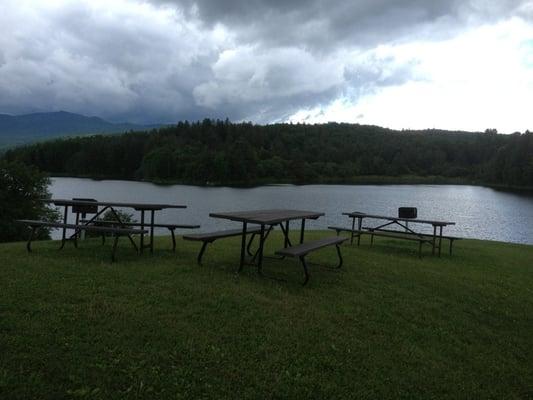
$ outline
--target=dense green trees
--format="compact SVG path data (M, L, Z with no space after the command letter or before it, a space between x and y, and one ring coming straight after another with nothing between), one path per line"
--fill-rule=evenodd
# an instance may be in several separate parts
M133 179L161 180L189 183L251 184L270 182L351 182L366 176L435 176L488 183L533 187L533 134L529 132L523 134L501 135L492 130L481 133L438 131L395 131L373 126L331 123L321 125L279 124L260 126L248 123L232 124L227 121L204 120L196 123L181 122L174 126L148 132L119 135L82 137L35 144L7 152L5 157L10 160L18 160L37 167L52 174Z
M34 167L25 165L19 162L7 162L0 159L0 242L23 240L27 239L29 232L27 227L14 222L17 219L47 219L54 220L57 216L56 212L49 209L40 200L49 196L48 189L49 179ZM41 229L39 233L39 238L48 238L49 232L45 229Z

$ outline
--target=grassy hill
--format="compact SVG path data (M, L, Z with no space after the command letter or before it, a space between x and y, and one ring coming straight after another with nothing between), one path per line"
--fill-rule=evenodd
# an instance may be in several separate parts
M117 264L109 263L109 245L102 247L97 239L83 242L78 250L70 246L58 253L57 242L37 242L31 255L26 253L24 243L0 244L0 399L52 399L75 398L107 399L168 398L244 399L285 398L397 398L451 399L494 398L524 399L533 397L533 246L466 240L457 243L453 256L418 258L415 244L376 239L376 245L342 246L346 264L340 272L313 267L308 287L300 287L301 266L293 260L265 260L264 272L284 281L259 277L251 267L240 275L234 273L238 262L239 238L217 242L205 253L204 266L195 265L198 243L180 241L176 255L169 250L169 238L161 237L154 255L137 256L125 240L121 242ZM327 249L311 258L317 261L335 260L335 249ZM277 231L265 250L270 253L282 245ZM325 232L310 232L309 238L321 236Z
M161 126L159 125L138 125L127 123L112 123L97 117L89 117L67 112L61 111L59 112L37 113L16 116L0 114L0 149L17 145L64 136L72 136L88 134L105 133L120 133L122 132L146 130Z

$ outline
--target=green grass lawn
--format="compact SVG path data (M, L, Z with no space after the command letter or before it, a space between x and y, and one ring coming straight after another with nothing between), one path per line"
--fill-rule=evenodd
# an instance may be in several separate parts
M533 398L533 246L467 240L456 243L453 256L431 257L427 247L423 259L417 257L417 244L378 238L372 248L365 237L360 247L343 245L344 265L340 272L311 266L311 279L307 287L301 287L302 271L296 260L265 260L264 272L282 280L260 278L252 267L237 276L240 238L216 241L206 252L203 266L195 265L199 243L179 240L176 254L169 251L169 238L160 237L154 255L136 256L126 239L121 241L117 263L109 263L110 243L102 248L98 239L84 241L78 250L69 245L59 252L57 242L35 242L33 254L27 254L23 243L0 244L0 399L60 399L65 398L132 399L140 398L183 399L313 398L317 399L386 398L513 399ZM310 261L336 261L334 247L312 254ZM281 246L281 235L276 231L265 249L269 254ZM308 238L323 236L326 232L310 232Z

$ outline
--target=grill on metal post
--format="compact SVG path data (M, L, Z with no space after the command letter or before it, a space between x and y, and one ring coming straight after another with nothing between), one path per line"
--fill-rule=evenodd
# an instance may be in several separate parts
M417 218L417 208L415 207L399 207L398 210L398 217L400 218L404 218L413 219ZM408 225L408 221L406 221L406 230L407 232Z
M96 214L98 211L98 205L78 205L72 205L72 212L76 214L76 226L79 222L80 216L81 213L81 219L85 219L87 214ZM78 201L97 202L97 199L87 198L72 198L72 200ZM85 229L81 233L81 239L85 239Z

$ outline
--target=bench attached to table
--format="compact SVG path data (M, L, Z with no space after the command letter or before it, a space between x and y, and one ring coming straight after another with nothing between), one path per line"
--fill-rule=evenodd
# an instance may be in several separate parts
M202 241L203 243L200 251L197 257L197 263L201 265L203 255L205 251L208 244L222 238L226 238L238 236L242 236L242 229L233 229L231 230L227 230L204 233L195 234L183 235L183 240L196 241ZM261 232L261 227L253 227L246 230L246 234L252 234L247 246L247 250L250 255L250 247L255 235Z
M370 235L371 239L371 245L373 244L374 236L415 241L419 242L419 257L421 257L422 246L424 243L433 244L433 236L428 234L417 234L410 232L404 232L396 230L391 230L379 228L364 227L360 230L343 227L330 226L328 228L336 231L338 236L342 232L348 232L352 234L352 241L354 237L360 238L363 235ZM453 241L462 239L458 237L448 236L442 236L442 239L446 239L449 240L449 254L452 254ZM440 237L436 237L437 242Z
M327 228L337 231L337 236L342 232L350 232L352 235L352 244L354 236L358 238L365 234L371 235L371 245L373 244L374 236L380 236L398 239L402 239L415 241L419 241L419 257L421 257L421 248L423 243L430 243L433 241L424 237L412 234L404 234L403 232L388 230L374 230L370 228L362 228L366 230L358 230L347 228L331 226Z
M277 255L293 257L298 257L302 264L304 270L305 278L302 285L306 285L309 279L309 274L307 265L305 258L309 253L325 247L335 245L339 259L339 262L336 268L341 268L343 261L340 249L340 244L347 240L347 238L335 236L333 237L329 237L307 242L297 245L289 247L276 251Z
M152 226L159 228L166 228L170 231L172 240L172 251L175 251L176 247L175 230L178 229L196 229L200 228L200 225L174 224L155 224ZM143 225L138 222L125 222L121 223L117 221L95 220L90 223L96 226L133 226L137 227L150 228L152 224L146 223ZM86 223L90 221L82 220L81 222ZM105 241L105 236L103 236L103 241Z
M373 233L375 236L377 231L382 232L400 234L404 236L409 235L413 236L416 238L418 237L422 239L423 238L431 243L433 239L433 236L429 234L415 234L408 232L404 232L379 228L378 229L369 227L362 227L368 234L372 235ZM452 255L453 242L456 240L461 240L461 237L447 236L442 235L442 239L445 239L449 241L449 255ZM435 238L438 240L440 237ZM385 235L380 235L383 236Z
M432 238L428 238L422 235L418 235L410 233L405 233L397 231L390 231L372 230L367 231L371 237L371 247L373 244L374 236L387 237L387 238L400 239L413 241L417 241L419 244L419 257L423 256L422 255L422 246L425 242L430 244L433 242Z
M115 255L119 237L122 236L130 236L130 235L147 233L147 230L127 228L110 227L91 225L81 225L46 221L32 220L17 220L17 222L27 225L32 229L31 233L26 246L28 252L31 252L31 244L35 237L38 230L43 227L50 228L73 229L76 234L82 231L88 231L100 233L110 233L114 236L114 240L111 257L113 263L115 260ZM137 251L139 250L132 239L131 242Z

